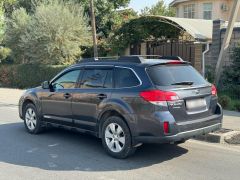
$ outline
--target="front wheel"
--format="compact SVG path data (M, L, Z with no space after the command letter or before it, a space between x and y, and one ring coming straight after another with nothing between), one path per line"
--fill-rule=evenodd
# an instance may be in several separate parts
M28 132L32 134L36 134L40 133L42 129L41 126L40 117L38 115L35 105L34 105L30 103L31 104L27 104L24 109L24 123L26 128Z
M132 147L132 139L130 131L128 127L121 117L113 116L111 117L110 117L104 122L102 130L102 143L105 149L108 154L115 158L122 159L126 158L131 155L135 152L136 148Z

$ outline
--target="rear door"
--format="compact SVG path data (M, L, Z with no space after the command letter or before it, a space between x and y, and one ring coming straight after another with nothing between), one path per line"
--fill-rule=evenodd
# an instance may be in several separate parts
M209 115L213 115L215 111L217 103L217 98L214 96L212 96L211 88L211 84L206 81L192 66L184 64L177 64L173 65L161 65L153 66L147 69L147 71L152 81L158 89L168 91L175 92L181 100L173 101L169 101L168 106L169 110L174 117L177 122L180 122L208 117Z
M92 131L95 131L98 115L101 108L100 106L106 102L111 96L112 89L113 83L113 69L110 65L110 67L85 67L80 85L73 94L72 108L74 123L76 127Z

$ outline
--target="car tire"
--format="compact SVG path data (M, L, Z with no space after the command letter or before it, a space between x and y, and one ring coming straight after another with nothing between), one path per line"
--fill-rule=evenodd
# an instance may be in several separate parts
M112 116L108 118L107 118L102 127L102 143L104 148L109 155L115 158L120 159L124 159L135 153L136 148L132 147L132 138L131 133L128 127L122 118L121 118L117 116Z
M26 105L23 112L24 112L24 122L26 130L31 134L38 134L42 131L41 122L41 118L40 118L36 108L34 104L30 103Z

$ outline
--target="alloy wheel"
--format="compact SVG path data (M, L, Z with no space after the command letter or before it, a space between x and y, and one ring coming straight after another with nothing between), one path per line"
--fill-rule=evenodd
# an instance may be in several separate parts
M105 130L105 140L108 147L111 151L117 153L122 151L125 145L125 135L123 130L121 126L115 123L112 123L108 125Z
M26 124L29 130L33 131L34 130L35 130L37 122L37 119L35 111L31 108L28 108L26 111L25 118Z

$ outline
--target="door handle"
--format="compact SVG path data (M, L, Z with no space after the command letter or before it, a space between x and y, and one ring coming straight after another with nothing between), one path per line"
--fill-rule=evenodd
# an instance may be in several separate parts
M107 98L107 95L105 94L98 94L97 97L98 99L102 100Z
M67 99L71 97L71 94L67 93L66 94L65 92L64 97Z

